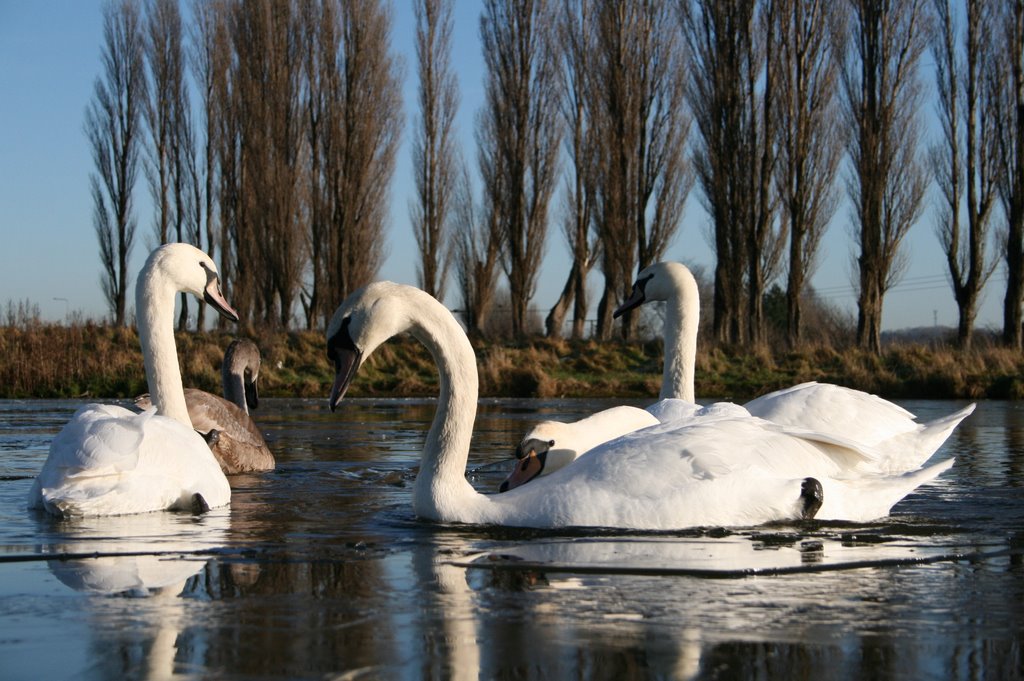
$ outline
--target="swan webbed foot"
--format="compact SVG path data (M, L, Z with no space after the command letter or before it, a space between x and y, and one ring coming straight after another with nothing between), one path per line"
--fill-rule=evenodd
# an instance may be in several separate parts
M801 487L800 499L802 503L801 519L809 520L814 518L822 505L823 501L823 489L821 483L816 479L812 477L808 477L803 480Z
M203 433L197 430L209 447L213 448L219 441L221 431L217 429L212 429L206 433Z
M191 511L192 515L201 515L210 511L210 507L201 493L193 493L191 500Z

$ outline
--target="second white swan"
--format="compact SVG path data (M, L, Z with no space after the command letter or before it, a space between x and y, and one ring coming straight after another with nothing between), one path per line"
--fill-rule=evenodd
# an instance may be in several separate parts
M225 317L237 321L238 316L221 294L216 265L203 251L182 242L157 247L150 255L140 273L136 287L136 312L148 384L154 407L140 414L116 405L92 404L81 407L52 441L48 457L29 494L29 506L60 516L96 516L129 514L163 510L190 510L196 513L230 503L230 486L204 439L192 428L185 403L173 332L175 297L180 290L202 297Z
M776 520L813 517L866 521L886 515L894 503L953 464L949 460L903 475L884 475L875 470L871 452L848 448L824 438L802 437L761 419L725 417L682 427L664 424L629 434L601 446L557 472L501 495L483 495L474 490L465 477L478 394L476 359L468 339L449 311L427 294L412 287L381 281L355 292L337 309L327 330L327 350L337 372L329 403L336 410L361 363L380 345L397 334L409 332L429 349L440 371L440 399L425 442L413 491L413 510L418 516L436 521L533 527L583 526L659 530L711 525L748 526Z

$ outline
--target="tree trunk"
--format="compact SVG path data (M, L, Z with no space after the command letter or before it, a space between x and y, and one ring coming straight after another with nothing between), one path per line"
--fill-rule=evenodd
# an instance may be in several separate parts
M565 284L559 297L547 316L545 321L546 337L551 338L560 338L564 321L570 306L573 301L576 288L577 274L580 267L578 261L574 261Z

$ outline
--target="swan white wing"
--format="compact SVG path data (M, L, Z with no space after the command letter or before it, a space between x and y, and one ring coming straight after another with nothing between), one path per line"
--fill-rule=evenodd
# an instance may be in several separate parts
M144 425L153 414L152 410L143 414L137 415L122 407L114 405L90 404L80 408L52 441L47 466L48 470L61 471L60 475L75 476L103 475L136 469L138 463L138 449L143 439Z
M893 403L868 393L831 384L809 382L771 393L748 402L745 406L752 415L783 425L795 425L809 430L849 437L867 445L874 445L898 435L914 431L918 426L912 413Z
M954 413L927 423L916 422L914 414L891 402L865 392L835 385L810 382L802 384L757 398L745 405L751 414L788 428L791 432L856 449L873 463L867 470L886 474L903 473L918 469L934 454L960 422L975 410L972 404Z
M226 505L231 497L227 481L202 438L192 430L173 419L155 415L153 410L137 414L121 407L106 405L87 405L79 410L51 443L49 455L30 493L29 506L60 515L88 516L128 514L187 507L193 494L201 494L210 508Z

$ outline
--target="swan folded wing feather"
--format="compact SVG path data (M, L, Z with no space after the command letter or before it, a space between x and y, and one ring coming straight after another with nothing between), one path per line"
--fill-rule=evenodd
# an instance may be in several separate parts
M196 389L185 389L185 395L193 428L200 433L206 433L214 428L242 445L254 447L265 447L265 441L249 415L238 406L222 397Z
M81 407L52 441L47 467L63 471L63 475L71 477L91 477L108 475L135 469L139 462L139 447L143 439L145 425L153 415L153 410L138 415L120 406L95 404Z
M902 472L914 469L926 462L943 444L959 424L976 409L976 404L972 403L959 411L920 425L916 430L893 437L888 443L890 452L885 462L885 471L890 472Z
M88 405L80 408L51 444L50 453L30 493L29 504L31 508L43 508L63 516L118 515L187 507L194 493L201 493L211 508L226 505L230 498L230 489L205 443L197 433L171 418L156 415L154 408L138 414L113 405Z
M748 402L745 406L752 415L783 425L798 425L812 431L835 433L855 433L859 442L871 446L901 434L915 431L917 427L914 414L895 404L872 394L831 384L808 382L768 394Z

